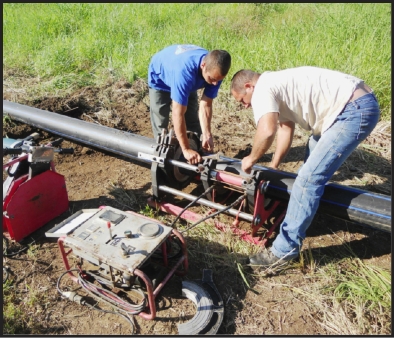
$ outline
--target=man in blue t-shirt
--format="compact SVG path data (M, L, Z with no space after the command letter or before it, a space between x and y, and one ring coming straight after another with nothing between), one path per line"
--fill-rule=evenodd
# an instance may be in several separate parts
M231 65L231 55L225 50L214 50L209 52L204 48L194 45L173 45L163 49L152 57L148 71L148 79L150 102L150 113L152 127L155 139L163 130L168 128L171 103L172 105L172 120L175 133L185 158L190 164L196 164L202 161L200 154L190 148L187 131L193 131L202 137L202 147L209 151L213 151L213 141L211 132L212 102L217 95L221 82L227 74ZM204 88L200 103L198 104L197 90Z

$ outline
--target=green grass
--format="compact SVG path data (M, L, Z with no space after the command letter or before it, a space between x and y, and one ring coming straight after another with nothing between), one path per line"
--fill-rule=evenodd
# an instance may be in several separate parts
M176 43L191 43L200 45L208 49L226 49L231 53L233 61L229 76L223 83L223 88L228 90L230 77L240 68L248 68L261 72L265 70L275 70L304 65L311 65L339 70L363 78L375 91L381 104L384 119L389 120L391 113L391 4L357 3L323 4L277 4L229 3L195 4L189 3L173 4L109 3L103 4L77 3L22 4L6 3L3 7L3 68L22 69L31 75L46 78L56 77L51 90L73 86L82 86L102 81L110 74L133 81L138 78L146 79L149 60L153 54L168 45Z
M30 289L28 285L26 285L30 292L27 297L23 300L18 292L15 288L12 281L8 280L3 285L3 334L21 334L34 332L35 325L34 318L26 315L27 309L32 310L38 301L36 291Z
M359 301L363 304L364 310L373 310L379 308L380 306L385 309L391 309L391 276L389 272L376 267L365 265L360 259L355 259L350 262L346 262L345 267L342 267L343 270L341 274L336 276L338 283L334 290L334 294L338 300L343 301L355 300Z
M344 259L334 264L328 266L320 273L328 283L321 290L321 294L329 297L327 303L336 308L340 307L352 327L353 333L360 334L379 334L386 333L390 330L391 316L391 275L390 271L366 264L356 257L352 259Z
M12 283L8 280L3 285L3 334L13 334L23 332L24 326L23 317L25 316L23 311L17 302L16 303L15 295L12 291Z

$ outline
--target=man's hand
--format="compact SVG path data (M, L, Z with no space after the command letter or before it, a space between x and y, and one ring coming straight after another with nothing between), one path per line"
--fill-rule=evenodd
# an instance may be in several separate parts
M207 151L209 152L213 152L214 146L212 135L207 136L206 134L202 134L202 148Z
M186 160L191 164L197 164L201 162L202 160L202 158L199 153L191 149L185 149L184 151L183 149L183 154Z
M255 163L252 159L250 155L245 157L242 160L242 169L246 174L250 174L251 172L252 167Z

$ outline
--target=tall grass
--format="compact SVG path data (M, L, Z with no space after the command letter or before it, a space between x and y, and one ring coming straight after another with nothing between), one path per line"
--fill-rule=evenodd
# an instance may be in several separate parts
M130 82L138 78L146 78L148 65L152 55L167 45L178 43L193 43L209 49L226 49L231 53L233 60L229 78L240 68L249 68L258 71L275 70L304 65L311 65L339 70L362 78L375 90L381 104L384 118L390 120L391 102L391 4L371 3L367 4L357 3L324 4L320 3L283 4L265 3L180 3L152 4L130 3L69 3L29 4L5 3L3 7L3 67L21 69L35 76L46 77L69 77L64 81L54 81L54 89L66 87L76 83L80 86L103 80L109 71L119 77L126 77ZM229 87L228 78L223 85L224 90ZM68 81L75 78L73 84Z
M309 294L315 299L315 306L318 305L322 313L321 322L332 334L354 334L358 335L369 334L386 334L391 331L391 275L390 271L366 264L357 258L352 259L346 258L335 264L331 264L318 272L318 278L324 287L319 289L321 297L313 293ZM326 311L322 310L326 307Z

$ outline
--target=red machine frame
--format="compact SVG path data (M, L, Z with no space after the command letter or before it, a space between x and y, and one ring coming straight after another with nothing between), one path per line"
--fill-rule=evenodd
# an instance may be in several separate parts
M262 180L258 185L255 195L255 204L252 224L251 225L252 231L248 232L239 228L239 220L237 216L231 226L228 226L215 220L213 222L214 226L221 231L230 231L241 238L243 240L259 246L265 247L270 236L282 221L285 215L287 206L283 201L271 201L266 208L265 205L266 200L263 189L266 182ZM152 198L148 198L148 204L152 207L158 209L172 215L177 216L182 212L183 208L170 203L156 201ZM204 216L195 213L188 210L185 210L180 217L191 222L196 222L202 219ZM234 185L241 186L241 179L233 176L222 173L218 178L223 182L230 183ZM270 225L266 232L263 234L258 234L258 230L273 216L274 212L278 213L276 214L274 223ZM242 202L241 204L239 211L242 207Z

